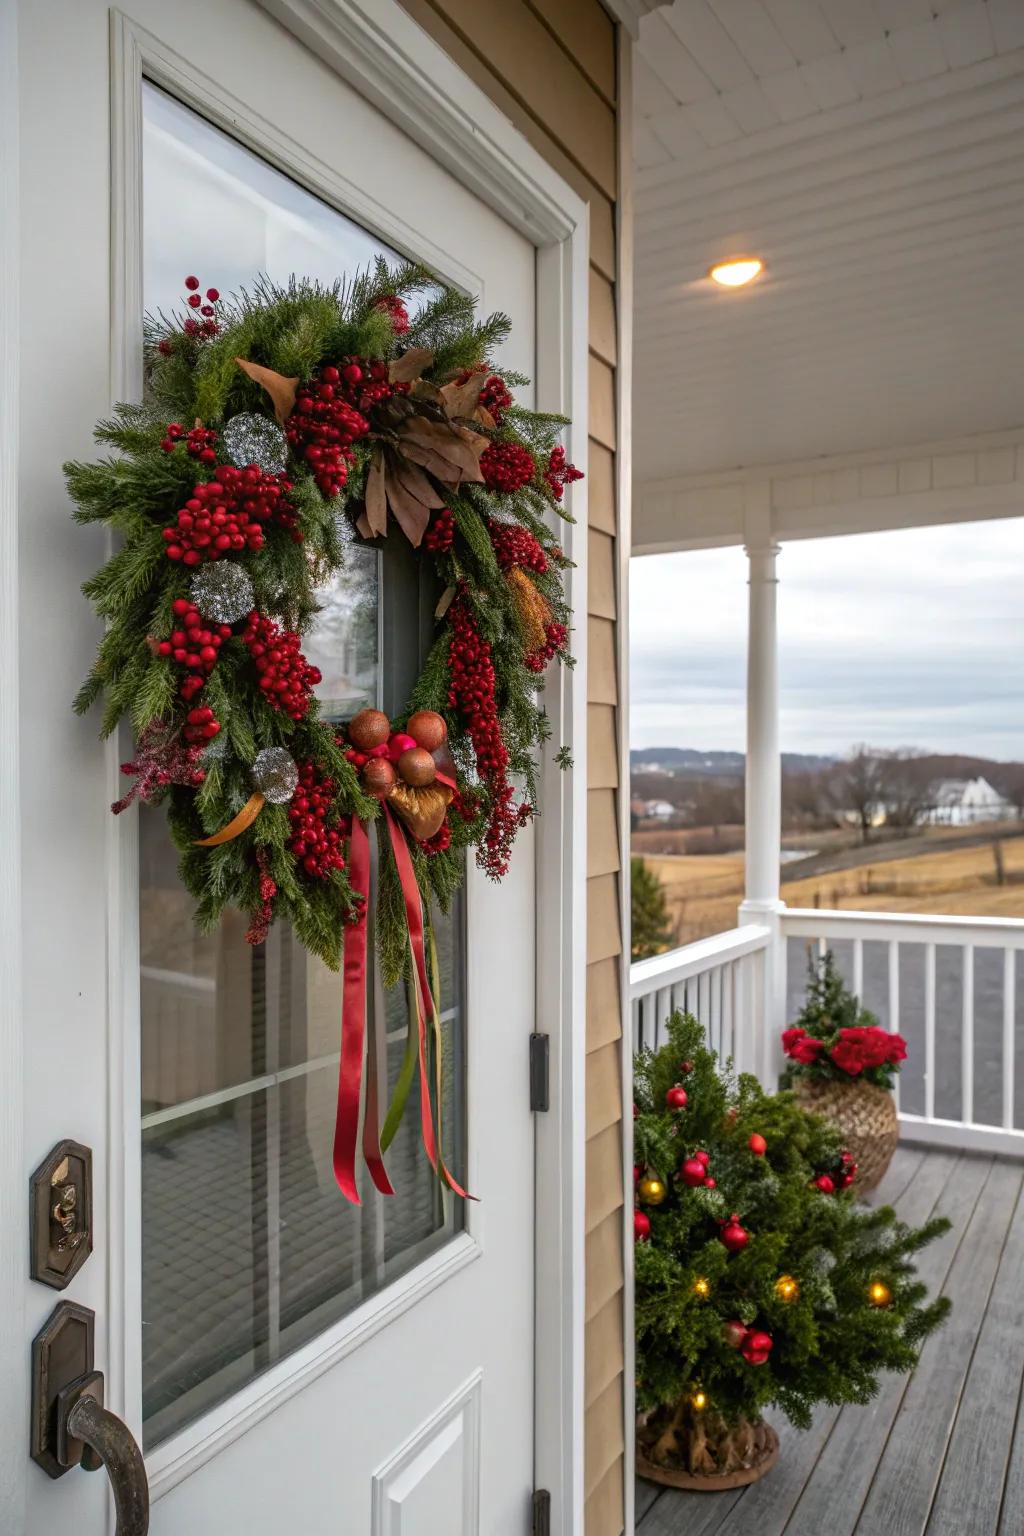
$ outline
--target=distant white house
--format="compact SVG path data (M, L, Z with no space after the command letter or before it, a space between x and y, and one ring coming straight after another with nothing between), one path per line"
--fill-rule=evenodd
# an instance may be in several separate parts
M1016 819L1016 808L983 777L972 779L952 779L938 781L933 789L933 804L923 819L926 823L959 826L984 822Z

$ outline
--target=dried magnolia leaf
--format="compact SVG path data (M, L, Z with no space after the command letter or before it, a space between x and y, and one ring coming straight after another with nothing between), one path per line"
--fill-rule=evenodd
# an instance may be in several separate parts
M425 446L454 465L459 471L459 479L480 482L483 478L479 468L480 455L489 442L486 438L451 423L434 422L424 417L416 417L405 425L402 434L403 446L407 439Z
M433 363L434 357L432 352L423 348L411 347L397 359L393 360L389 366L389 381L393 383L402 382L411 382L416 379Z
M473 414L472 418L480 424L492 430L496 429L497 423L490 411L485 406L480 405Z
M372 534L386 536L387 528L387 500L385 486L385 472L382 452L378 451L373 460L367 475L365 495L366 515L367 524Z
M420 400L427 400L433 404L444 405L443 392L438 386L429 381L419 378L412 383L410 389L410 398Z
M463 384L453 382L445 385L440 391L449 417L472 417L479 403L479 399L488 377L487 372L475 372Z
M435 609L434 617L436 621L440 621L444 616L450 606L456 595L457 589L455 585L449 585L443 593Z
M400 526L414 548L419 546L430 520L430 508L415 496L408 492L394 473L389 471L385 480L388 505Z
M430 509L435 509L446 505L444 498L432 484L425 474L412 462L397 453L389 461L389 477L397 476L406 491Z
M235 361L245 374L264 389L270 397L275 409L275 415L279 423L284 424L294 407L299 378L283 376L275 371L236 356Z
M364 510L356 519L355 526L358 533L365 539L369 539L374 537Z
M404 433L400 439L402 452L405 458L427 469L435 478L448 485L457 485L462 477L460 469L450 461L439 455L434 449Z

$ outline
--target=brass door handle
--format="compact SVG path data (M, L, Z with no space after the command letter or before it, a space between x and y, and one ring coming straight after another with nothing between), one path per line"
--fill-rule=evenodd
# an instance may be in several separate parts
M71 1302L61 1302L33 1343L32 1458L53 1478L58 1478L77 1465L90 1472L104 1468L110 1480L116 1513L115 1536L147 1536L149 1525L149 1489L142 1452L126 1424L103 1405L104 1381L102 1373L93 1369L94 1313Z

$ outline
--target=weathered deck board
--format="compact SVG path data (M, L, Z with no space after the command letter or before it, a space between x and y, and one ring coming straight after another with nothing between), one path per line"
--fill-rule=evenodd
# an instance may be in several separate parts
M1019 1536L1024 1529L1024 1418L1021 1395L1024 1361L1024 1167L980 1157L900 1148L872 1203L893 1203L903 1218L916 1224L934 1212L949 1216L953 1229L921 1254L920 1273L933 1292L944 1290L955 1302L951 1320L926 1345L914 1376L886 1378L876 1399L868 1407L824 1408L803 1436L781 1425L782 1454L778 1465L765 1481L739 1493L699 1495L638 1485L637 1536L817 1536L823 1529L831 1536Z

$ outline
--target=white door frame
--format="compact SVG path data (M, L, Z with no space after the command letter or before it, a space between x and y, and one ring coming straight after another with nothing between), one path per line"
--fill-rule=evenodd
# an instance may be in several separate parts
M552 1495L552 1530L569 1536L583 1521L584 1171L585 1166L586 654L577 630L578 666L552 680L545 697L555 740L571 735L576 766L568 774L549 764L542 780L544 815L537 840L537 1025L551 1036L551 1113L537 1117L535 1481ZM572 416L571 456L585 468L587 436L587 307L589 240L587 207L489 100L393 0L258 0L272 14L537 247L537 406ZM26 1150L19 1134L22 1024L17 985L20 951L18 882L17 693L0 698L0 942L5 986L0 990L0 1050L16 1098L0 1119L0 1218L0 1360L8 1388L0 1417L0 1499L19 1512L26 1488L24 1284ZM125 934L135 931L126 902L136 883L134 835L112 823L108 845L110 1108L108 1171L110 1203L108 1400L139 1427L137 1340L128 1325L139 1317L137 1160L125 1157L138 1055L137 1006L125 994ZM128 318L140 310L136 260L126 246L124 209L136 209L139 115L131 105L141 67L174 89L175 56L115 11L112 15L111 104L113 259L112 395L129 398L139 388L137 328ZM0 299L6 357L0 388L4 472L0 474L1 630L9 678L17 639L17 484L14 448L17 414L17 180L8 174L0 249L6 257ZM306 1348L280 1383L263 1382L216 1435L157 1471L155 1493L171 1485L374 1331L372 1315L338 1339L335 1330ZM587 493L585 481L572 498L578 522L566 529L569 600L581 618L586 612ZM6 89L0 111L5 159L17 159L18 91ZM7 69L16 67L15 6L6 4L0 24ZM433 1285L472 1255L456 1241L430 1278ZM114 740L108 753L111 782L116 783L120 752ZM403 1303L411 1306L420 1293L414 1273Z

